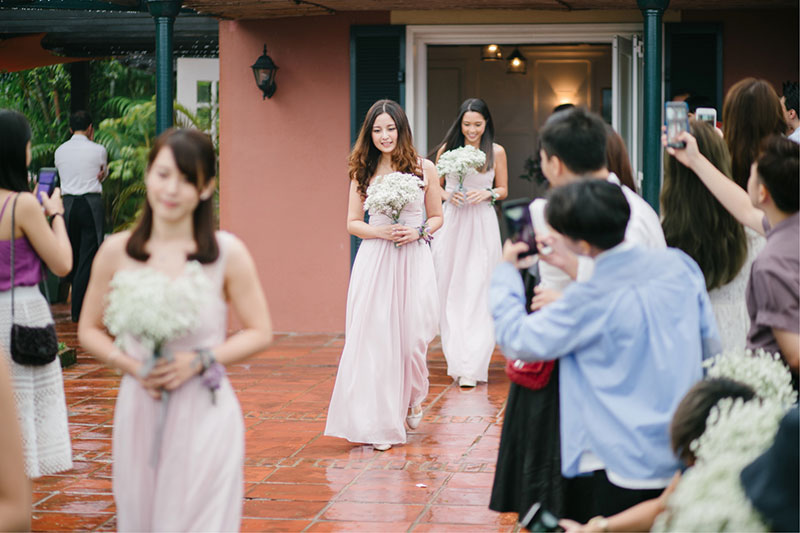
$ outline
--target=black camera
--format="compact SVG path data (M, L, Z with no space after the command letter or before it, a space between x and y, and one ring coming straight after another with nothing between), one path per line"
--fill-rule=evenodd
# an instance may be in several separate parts
M529 531L538 533L543 532L562 532L566 530L558 525L559 518L552 513L543 508L540 502L537 502L532 505L524 516L519 521L519 525Z

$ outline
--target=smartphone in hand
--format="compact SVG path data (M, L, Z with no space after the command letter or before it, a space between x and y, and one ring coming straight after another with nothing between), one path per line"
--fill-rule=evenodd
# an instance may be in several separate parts
M57 175L57 168L43 167L39 171L37 184L38 182L37 198L40 204L42 203L42 198L41 193L44 192L48 197L52 195L54 188L55 190Z
M502 209L503 217L505 221L509 238L514 242L524 242L530 247L527 252L520 254L520 258L529 256L537 253L537 245L529 208L530 200L524 198L521 199L503 202Z
M716 127L717 117L717 113L716 109L707 107L698 107L695 112L695 116L696 120L706 122L713 127Z
M665 105L665 121L667 140L667 146L673 148L685 148L685 142L676 140L682 131L689 132L688 105L684 102L667 102Z

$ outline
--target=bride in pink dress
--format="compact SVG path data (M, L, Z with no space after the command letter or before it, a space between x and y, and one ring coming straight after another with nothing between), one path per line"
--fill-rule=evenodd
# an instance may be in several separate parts
M448 375L456 379L461 387L475 387L477 383L487 381L489 364L495 345L495 338L492 318L489 313L488 298L489 283L494 268L501 258L501 244L498 222L493 206L495 201L507 198L508 180L506 153L502 146L493 143L494 125L486 103L478 98L471 98L462 103L458 116L449 129L437 153L437 158L446 151L468 145L484 151L486 158L485 168L468 171L460 188L457 175L440 176L444 190L444 225L432 246L441 308L440 325L442 346L448 367Z
M343 438L356 443L370 443L376 450L385 451L393 445L406 442L405 421L411 429L417 428L422 416L421 405L428 393L427 348L436 333L438 317L438 299L431 251L424 237L437 231L442 222L439 186L434 165L429 161L418 157L413 147L408 121L401 107L391 100L380 100L369 109L350 158L350 186L347 227L350 233L362 239L352 270L347 301L345 343L328 412L325 435ZM420 187L417 197L404 207L396 224L386 215L371 212L368 223L364 221L364 205L368 187L376 178L394 172L417 175Z
M169 130L160 136L151 151L146 176L147 198L142 217L134 230L113 235L104 241L94 262L78 328L80 343L96 358L123 373L116 404L113 431L113 491L117 512L117 526L120 531L239 531L243 498L244 422L238 399L222 367L265 349L273 339L269 313L252 258L242 242L227 232L215 231L213 199L215 162L214 148L208 136L194 130ZM193 330L166 343L160 351L172 357L160 358L148 375L146 363L152 354L126 330L116 340L125 340L124 352L112 341L103 324L110 296L135 275L145 276L153 284L169 277L171 286L196 280L205 297ZM241 331L227 338L228 302L242 322ZM168 403L161 399L166 390L169 394Z

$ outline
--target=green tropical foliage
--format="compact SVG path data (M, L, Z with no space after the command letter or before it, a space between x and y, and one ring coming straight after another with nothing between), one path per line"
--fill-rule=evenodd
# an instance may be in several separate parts
M24 114L30 122L32 131L32 159L31 170L35 172L42 166L53 166L53 155L56 148L69 136L70 77L64 65L55 65L15 73L0 73L0 108L14 109Z

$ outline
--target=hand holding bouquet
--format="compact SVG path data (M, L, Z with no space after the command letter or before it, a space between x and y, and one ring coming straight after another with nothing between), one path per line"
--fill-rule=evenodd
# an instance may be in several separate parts
M365 211L384 214L392 219L393 223L398 223L401 211L406 205L416 199L423 184L419 177L409 174L397 172L376 177L373 183L367 188L367 198L364 204Z
M453 175L457 177L459 181L459 192L464 192L463 182L467 172L471 169L477 169L483 167L486 163L486 156L484 152L470 145L466 145L461 147L444 152L439 158L436 168L440 176Z

